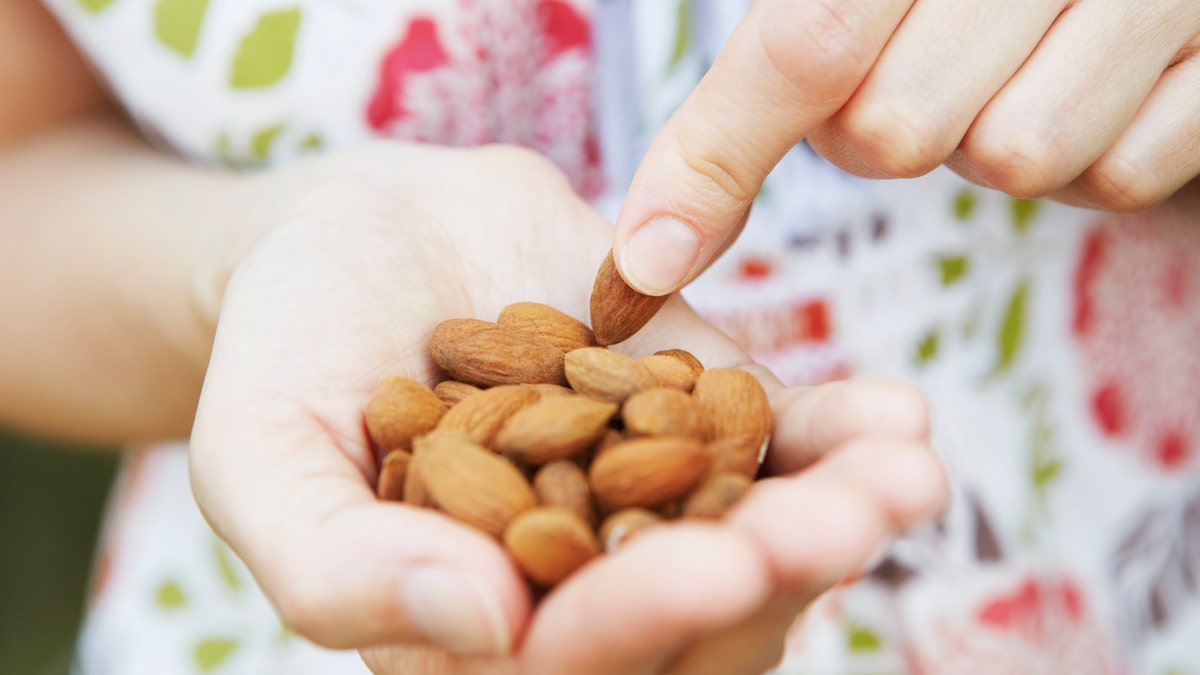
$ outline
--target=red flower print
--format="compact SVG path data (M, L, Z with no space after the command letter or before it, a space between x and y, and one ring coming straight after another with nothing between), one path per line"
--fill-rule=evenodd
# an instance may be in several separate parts
M1086 234L1074 276L1073 333L1080 344L1088 390L1087 409L1100 432L1129 446L1150 464L1169 471L1191 465L1200 447L1200 334L1200 227L1161 210L1144 214L1108 218L1093 225Z
M596 197L603 187L592 105L591 29L589 17L568 0L460 0L453 19L439 23L428 16L411 17L403 28L399 42L382 58L377 83L365 110L368 125L382 134L411 141L461 146L498 142L520 144L537 151L556 163L585 197Z

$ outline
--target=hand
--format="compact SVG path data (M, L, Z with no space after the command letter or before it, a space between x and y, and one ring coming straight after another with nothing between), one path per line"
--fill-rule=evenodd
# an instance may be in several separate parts
M1019 0L1015 2L932 0L758 0L727 42L708 73L655 139L636 175L618 219L614 246L620 271L633 286L653 295L674 291L695 277L735 238L766 175L792 146L804 138L822 155L848 172L871 177L914 177L945 163L970 181L1021 197L1049 196L1068 203L1119 211L1140 210L1161 202L1200 173L1200 5L1192 0L1156 0L1136 4L1117 0Z
M541 301L585 319L593 272L607 251L610 229L544 160L507 147L458 150L381 143L285 169L269 180L278 192L277 227L250 252L229 280L193 435L191 459L194 492L210 524L240 554L289 627L329 647L366 648L364 658L378 673L462 670L581 673L659 672L672 662L729 663L728 672L763 669L778 654L781 631L811 598L852 571L893 532L938 510L945 496L945 480L925 441L927 416L922 399L904 387L876 382L846 383L811 389L784 389L767 376L778 420L770 469L788 475L813 462L811 470L765 482L725 523L666 527L589 566L533 608L525 584L495 540L435 512L377 500L370 487L376 471L361 414L372 390L384 376L400 374L432 382L436 372L427 352L430 331L442 319L465 316L491 318L513 300ZM690 349L712 366L747 364L747 357L676 298L626 347L637 353L670 346Z

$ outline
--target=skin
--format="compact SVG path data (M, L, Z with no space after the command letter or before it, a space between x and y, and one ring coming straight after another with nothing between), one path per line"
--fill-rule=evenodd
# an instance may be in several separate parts
M945 165L975 183L1024 198L1047 196L1067 203L1120 212L1150 209L1200 175L1200 26L1200 5L1190 0L1131 3L1118 0L982 0L966 3L944 0L758 0L724 46L708 73L657 135L640 166L617 219L613 245L619 269L630 284L653 296L675 291L693 279L735 239L766 176L792 146L803 139L828 160L851 173L871 177L915 177Z

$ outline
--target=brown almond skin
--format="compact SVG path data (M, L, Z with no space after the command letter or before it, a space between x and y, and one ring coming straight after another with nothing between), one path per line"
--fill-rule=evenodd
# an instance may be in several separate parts
M588 523L589 527L595 527L597 516L586 474L575 462L565 459L558 459L543 465L537 472L533 480L533 487L540 503L546 506L555 506L568 509Z
M518 411L509 418L496 436L492 448L520 465L540 465L551 460L567 457L592 445L604 435L609 421L618 410L616 404L580 396L557 396L540 400Z
M436 385L433 390L434 394L445 403L447 407L452 407L463 399L472 394L482 391L479 387L454 380L444 380Z
M420 470L420 477L433 502L444 511L459 520L500 538L513 518L536 505L536 497L530 484L514 465L489 450L470 441L461 433L452 430L431 432L415 440L413 464Z
M629 507L614 512L604 519L598 530L599 539L606 552L611 552L637 534L647 529L665 523L664 518L655 512L639 507Z
M419 463L410 459L406 469L402 495L403 501L407 504L420 507L434 507L432 499L426 488L425 484L421 477Z
M551 384L524 384L520 386L530 388L537 392L541 398L547 398L557 396L575 395L577 392L566 386Z
M738 438L722 438L709 442L708 449L713 458L711 473L735 473L740 474L752 480L756 478L760 468L761 445L756 447Z
M691 392L698 374L686 363L678 358L661 354L655 354L642 357L637 359L648 368L654 376L658 386L675 388L687 392Z
M588 470L593 493L607 509L613 510L631 506L654 507L684 494L708 472L711 462L711 456L701 441L685 437L660 436L639 438L626 441L609 448L595 459Z
M592 347L574 350L566 355L564 363L565 374L572 388L578 393L601 400L619 403L638 391L654 386L657 382L652 372L635 358L603 347Z
M668 349L658 351L653 355L660 356L668 356L680 360L686 364L697 376L706 369L699 359L689 351L681 349Z
M650 436L665 435L688 436L707 441L710 427L701 416L699 408L690 395L683 391L672 388L656 387L643 390L629 397L622 406L621 414L628 436Z
M712 438L718 441L726 439L735 454L743 458L752 454L757 468L761 448L770 435L773 425L773 415L767 395L758 380L751 374L741 370L731 369L708 369L698 377L692 395L701 410L701 415L710 421L712 428Z
M606 346L622 342L638 332L661 308L670 296L650 296L639 293L627 284L616 269L611 249L601 265L596 276L590 300L591 322L597 344Z
M552 506L542 506L525 511L514 518L504 532L503 541L510 554L529 580L538 585L547 588L555 585L600 553L600 546L590 526L570 510Z
M490 387L502 384L538 383L566 384L563 368L563 352L544 340L512 328L474 319L451 319L438 324L433 331L430 350L433 361L454 379L481 387Z
M396 449L389 452L383 459L377 484L377 496L381 499L399 501L403 499L404 490L407 474L407 469L411 459L411 453L401 449Z
M472 394L463 399L446 413L439 422L437 429L455 429L465 432L476 442L490 448L497 434L509 417L521 409L539 400L539 395L536 390L518 385L501 385Z
M742 474L729 472L711 473L683 500L681 516L689 518L716 519L720 518L739 501L752 487L753 481Z
M519 302L508 305L500 312L497 323L538 337L553 345L564 353L580 348L597 345L592 329L581 321L553 307L544 304L531 302Z
M368 432L380 451L380 457L390 450L399 449L410 450L413 438L434 428L446 410L446 406L427 386L415 380L401 377L387 377L374 391L365 409L364 416Z

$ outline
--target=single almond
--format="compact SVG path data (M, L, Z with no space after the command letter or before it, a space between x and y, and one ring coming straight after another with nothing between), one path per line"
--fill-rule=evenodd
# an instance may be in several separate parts
M433 390L434 394L445 403L447 407L452 407L471 394L481 391L479 387L454 380L444 380L436 385Z
M539 465L551 460L567 457L592 445L604 435L609 421L619 408L616 404L580 396L556 396L543 399L516 412L509 418L496 436L492 448L520 465Z
M687 392L691 392L698 374L687 363L675 357L661 354L655 354L642 357L637 359L650 370L654 377L658 386L675 388Z
M736 473L752 480L757 476L761 464L764 446L755 447L738 438L720 438L708 443L708 449L712 457L711 473Z
M690 395L683 391L673 388L655 387L638 392L629 397L622 406L621 415L627 434L634 437L665 435L687 436L705 440L709 433L707 421L701 417L699 408Z
M670 296L651 296L642 294L630 287L620 275L616 267L611 249L600 266L596 276L590 300L591 321L597 344L605 346L625 341L650 321Z
M659 356L668 356L680 360L686 364L697 376L705 370L705 368L701 361L689 351L681 349L669 349L657 351L654 355Z
M420 477L433 502L441 509L457 519L500 538L511 520L518 514L536 506L536 497L531 486L519 470L508 461L483 447L470 441L461 432L436 430L415 440L413 463L420 470Z
M647 509L638 507L629 507L614 512L605 518L598 531L599 539L606 552L610 552L639 533L649 528L663 524L664 518L656 513Z
M546 341L565 353L578 348L596 345L595 337L591 328L581 321L553 307L544 304L532 302L519 302L506 306L500 313L496 323L533 335Z
M713 438L726 444L724 450L744 459L752 455L755 459L755 474L762 459L762 452L773 428L773 415L767 395L756 377L744 371L733 369L707 369L698 377L692 395L700 408L702 416L711 421ZM747 476L753 478L754 473Z
M547 463L538 470L533 479L533 487L540 503L546 506L555 506L565 508L575 513L592 527L596 526L596 511L594 506L586 473L575 462L565 459L559 459Z
M427 386L415 380L401 377L387 377L374 391L365 409L364 416L369 434L379 449L380 458L392 449L411 449L411 442L413 438L434 428L446 410L446 406Z
M724 472L720 473L712 473L701 482L685 499L682 504L682 517L717 519L721 517L751 489L753 481L740 473Z
M632 394L656 384L655 376L646 366L633 357L602 347L591 347L574 350L566 355L564 366L567 379L574 390L581 394L602 400L621 403Z
M536 390L520 385L500 385L471 394L462 400L444 415L437 426L438 429L457 429L466 433L476 442L486 447L491 447L496 435L510 416L526 406L539 400L539 395Z
M389 452L384 458L382 462L377 484L377 494L380 499L400 501L403 497L407 471L408 466L411 460L411 455L408 451L401 449L396 449Z
M568 509L551 506L542 506L525 511L514 518L505 531L503 537L504 544L520 568L531 581L543 587L550 587L558 583L600 553L600 546L590 526L577 515Z
M532 389L538 393L540 398L545 398L559 396L575 395L577 392L566 386L554 384L522 384L521 386Z
M607 509L617 509L629 506L655 507L684 494L709 470L711 456L701 441L688 437L662 436L638 438L626 441L608 449L594 460L588 472L593 493Z
M563 352L541 338L505 326L473 319L451 319L440 323L433 331L430 349L433 360L455 380L483 387L489 387L502 384L537 383L566 384L563 369Z

